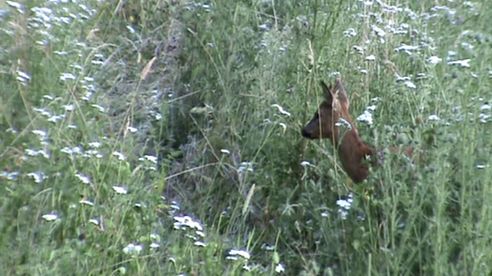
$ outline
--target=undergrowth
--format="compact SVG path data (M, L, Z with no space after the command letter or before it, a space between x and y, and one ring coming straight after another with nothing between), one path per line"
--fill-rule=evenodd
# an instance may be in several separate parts
M2 274L156 274L203 275L278 274L301 275L388 274L486 275L491 273L491 181L491 50L490 7L484 3L448 1L439 6L429 2L409 1L399 4L380 1L221 1L197 2L154 0L150 1L85 1L8 1L0 6L0 125L2 129L0 151L1 210L0 267ZM341 76L349 93L352 115L364 140L385 153L383 164L363 183L355 185L347 178L329 141L304 141L299 129L310 119L322 99L319 80L330 82ZM413 157L388 151L389 147L413 148Z

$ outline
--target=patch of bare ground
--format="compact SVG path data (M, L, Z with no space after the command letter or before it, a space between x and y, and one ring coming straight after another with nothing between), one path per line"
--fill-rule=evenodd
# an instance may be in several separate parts
M167 118L161 114L162 106L167 104L170 99L177 98L180 94L175 88L180 73L178 59L182 49L183 37L183 25L179 18L179 8L170 7L169 10L174 10L164 24L153 30L150 36L139 38L134 41L123 41L127 44L126 48L133 48L133 54L125 54L126 58L116 61L123 64L115 82L106 94L101 96L100 101L108 107L111 120L110 132L119 137L126 137L131 135L133 139L132 147L134 156L151 155L158 155L161 142L157 129L162 125L166 125L165 121L169 120L168 125L173 119L173 113ZM130 68L124 67L137 66L140 72L136 72ZM172 5L183 5L178 1L172 1ZM128 63L137 63L132 65Z
M196 101L198 93L191 92L180 78L184 67L180 63L180 56L183 55L186 27L180 18L180 11L187 6L187 1L171 1L166 10L170 11L166 23L153 30L150 36L122 42L126 45L120 47L127 49L111 56L123 57L115 63L120 63L115 83L108 85L110 89L99 99L101 104L108 107L111 120L108 132L118 137L132 137L133 156L138 157L145 155L159 156L161 161L160 166L166 167L168 177L164 178L165 184L164 195L170 200L180 202L193 199L193 193L197 193L201 182L205 184L210 181L208 176L213 175L218 164L215 159L209 163L203 164L203 157L208 151L200 137L189 134L188 127L184 125L183 121L191 119L190 110L193 106L190 102ZM118 13L127 20L132 17L131 12L123 11ZM131 66L137 66L139 71L132 70ZM127 54L128 49L132 49L133 54ZM237 174L231 167L231 175ZM179 157L169 153L178 152Z

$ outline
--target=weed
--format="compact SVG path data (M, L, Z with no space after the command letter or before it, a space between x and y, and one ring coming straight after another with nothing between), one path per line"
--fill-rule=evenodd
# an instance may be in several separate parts
M199 2L156 0L148 1L78 1L8 1L0 4L0 127L4 130L0 135L0 230L0 269L3 274L156 274L225 275L286 273L295 275L366 274L490 274L491 252L491 170L490 157L491 92L490 7L484 3L445 1L440 5L415 0L395 5L381 1L211 1ZM322 97L319 80L332 81L341 75L350 94L351 109L362 139L375 147L413 146L415 159L389 152L382 167L371 172L368 179L355 186L342 170L334 147L327 141L305 141L299 131L319 105Z

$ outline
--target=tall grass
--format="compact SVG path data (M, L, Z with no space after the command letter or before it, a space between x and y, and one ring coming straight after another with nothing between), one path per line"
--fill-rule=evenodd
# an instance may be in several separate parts
M3 274L170 274L211 275L266 274L317 275L362 274L490 274L491 252L491 159L491 30L488 22L492 9L480 2L450 2L440 6L415 0L403 3L359 1L228 1L194 2L154 0L150 1L8 2L0 5L0 124L2 128L0 153L1 209L0 267ZM340 168L335 150L328 141L305 141L298 131L307 122L321 101L319 80L331 81L340 75L347 85L354 119L367 110L374 123L357 122L363 140L386 152L383 166L374 168L368 181L355 186ZM413 147L413 158L385 150L390 146Z

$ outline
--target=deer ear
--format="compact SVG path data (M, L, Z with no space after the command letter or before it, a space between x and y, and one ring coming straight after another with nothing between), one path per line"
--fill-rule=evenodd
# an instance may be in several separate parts
M320 83L322 87L325 99L331 104L333 101L333 96L331 87L328 87L324 81L321 81Z
M337 78L335 84L335 93L338 93L338 98L341 103L346 106L347 110L349 106L349 100L347 94L347 93L343 84L341 78Z
M321 85L325 94L325 98L327 103L331 106L333 111L337 111L337 112L341 110L341 106L337 89L332 85L328 87L322 80Z

